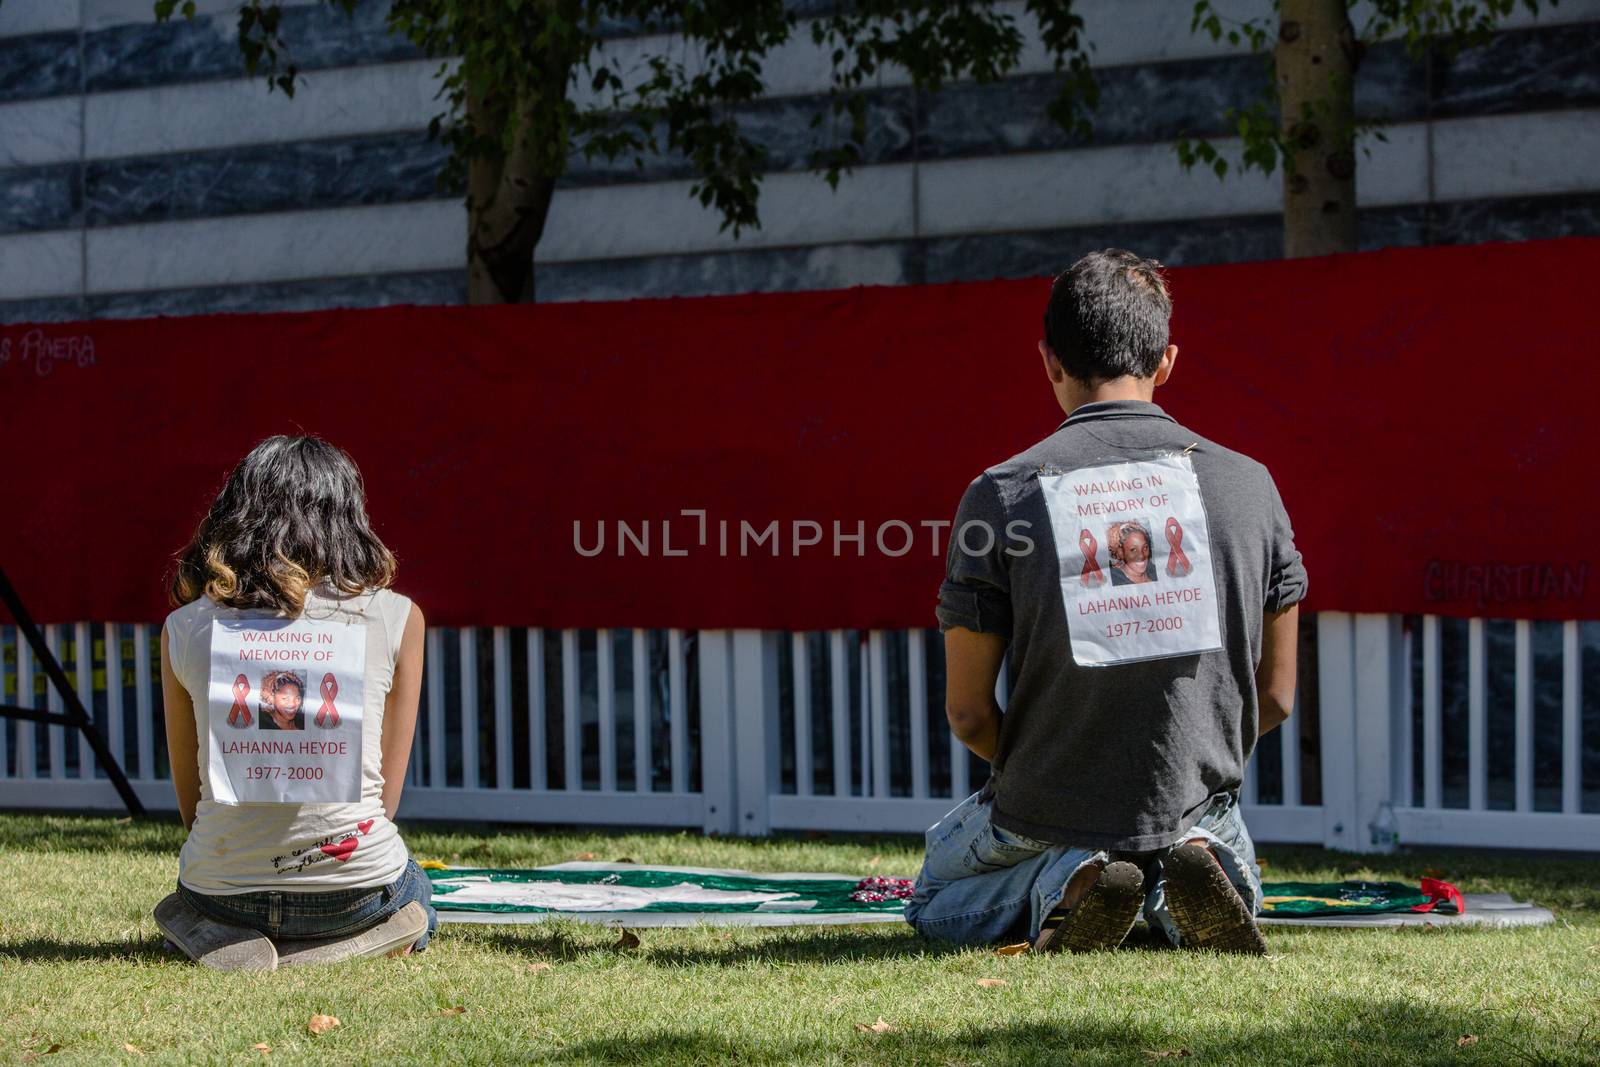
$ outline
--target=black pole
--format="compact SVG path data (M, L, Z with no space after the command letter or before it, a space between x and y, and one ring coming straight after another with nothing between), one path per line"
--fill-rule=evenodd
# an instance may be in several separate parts
M61 695L66 708L65 716L44 718L51 713L40 713L37 709L0 707L0 716L28 719L35 721L60 721L78 727L88 739L97 759L122 799L130 815L138 816L146 813L144 807L121 768L119 759L114 755L31 617L4 571L0 567L0 597L42 665L50 681ZM35 753L29 752L26 758L33 759ZM84 656L84 650L80 649L77 655Z

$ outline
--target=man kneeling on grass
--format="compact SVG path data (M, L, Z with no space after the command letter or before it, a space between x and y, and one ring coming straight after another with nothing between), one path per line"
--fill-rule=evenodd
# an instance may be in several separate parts
M1298 608L1308 583L1277 488L1263 465L1193 434L1152 403L1153 390L1170 380L1179 349L1167 343L1171 303L1158 265L1121 250L1088 254L1054 281L1039 350L1066 422L1034 447L982 473L966 490L955 523L938 613L946 644L948 718L957 737L994 767L988 783L927 832L925 861L905 915L919 933L963 945L1029 939L1036 949L1117 947L1141 913L1174 944L1260 954L1266 947L1254 919L1262 898L1254 850L1237 805L1243 769L1260 735L1283 722L1293 704ZM995 696L996 680L1009 650L1010 697L1003 714Z

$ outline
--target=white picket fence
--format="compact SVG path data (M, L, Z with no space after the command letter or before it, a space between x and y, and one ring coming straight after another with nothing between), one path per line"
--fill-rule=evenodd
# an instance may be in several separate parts
M942 645L933 631L578 630L470 629L429 631L423 702L402 817L501 822L692 827L723 834L764 834L777 830L920 832L980 783L985 770L944 728ZM1600 782L1584 780L1583 633L1580 625L1325 613L1316 617L1312 646L1318 670L1300 687L1304 713L1265 739L1247 773L1243 794L1247 819L1258 841L1317 843L1358 852L1372 849L1370 827L1385 804L1393 808L1402 843L1600 851ZM153 626L82 623L45 628L47 640L76 682L147 807L171 810ZM115 809L119 802L85 742L64 729L11 721L0 733L0 808ZM0 690L7 701L61 709L29 651L7 627L0 631ZM1541 778L1536 763L1536 708L1559 708L1559 762ZM1559 628L1559 669L1552 681L1536 670L1535 626ZM1504 754L1494 743L1509 716L1512 745Z

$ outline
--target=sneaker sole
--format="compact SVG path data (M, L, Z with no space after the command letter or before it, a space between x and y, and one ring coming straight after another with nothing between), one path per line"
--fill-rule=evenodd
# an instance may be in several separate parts
M216 970L265 972L274 970L278 964L278 955L271 940L257 931L218 922L200 912L184 901L176 892L161 900L153 911L154 921L163 934L187 956L196 963Z
M1144 902L1143 876L1138 866L1124 861L1117 861L1106 865L1099 878L1078 904L1061 916L1062 909L1056 909L1045 920L1046 929L1034 947L1039 951L1087 952L1118 947L1130 932Z
M379 924L350 937L309 940L286 940L278 945L278 966L283 967L308 966L384 956L391 952L409 947L426 933L428 926L426 913L421 905L413 901Z
M1173 852L1163 863L1166 882L1166 901L1184 947L1238 954L1266 955L1267 945L1253 916L1210 851L1198 845L1184 845Z

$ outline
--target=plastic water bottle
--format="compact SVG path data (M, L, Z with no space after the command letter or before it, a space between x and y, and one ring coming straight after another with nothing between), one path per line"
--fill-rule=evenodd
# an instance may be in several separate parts
M1398 847L1399 841L1398 822L1392 803L1386 801L1380 805L1376 817L1369 825L1371 846L1374 851L1387 853L1392 852Z

